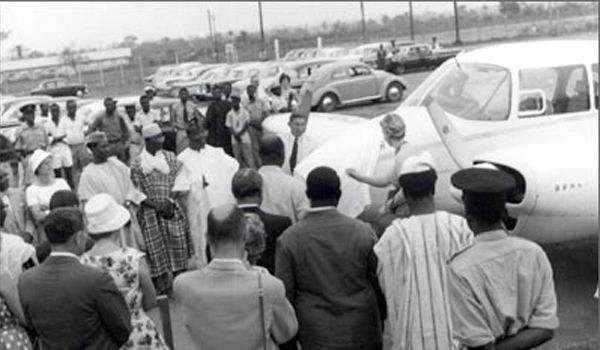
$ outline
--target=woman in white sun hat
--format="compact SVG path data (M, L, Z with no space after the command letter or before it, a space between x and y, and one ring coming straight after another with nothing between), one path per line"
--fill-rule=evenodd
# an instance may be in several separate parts
M120 232L130 219L130 213L126 208L118 204L113 197L105 193L101 193L92 197L85 205L84 209L87 220L87 227L88 233L95 242L93 248L82 256L82 263L106 271L111 275L122 294L128 306L131 315L132 331L128 341L120 350L169 350L165 342L158 332L154 323L145 312L156 305L156 292L151 280L149 268L146 262L144 253L136 249L128 247L121 247L118 242Z
M38 149L33 153L28 161L28 165L34 175L34 181L26 190L26 202L34 221L36 225L36 233L33 242L34 246L46 241L45 234L42 227L42 223L49 212L49 205L52 195L59 190L70 190L71 188L63 178L55 178L51 153Z

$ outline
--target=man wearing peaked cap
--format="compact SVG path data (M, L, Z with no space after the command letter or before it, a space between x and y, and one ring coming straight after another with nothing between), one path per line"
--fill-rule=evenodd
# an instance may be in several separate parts
M446 285L447 285L446 264L452 255L468 246L472 240L472 234L464 218L436 209L434 200L435 186L437 178L434 161L428 152L407 158L402 165L399 180L404 191L411 216L394 220L374 247L374 251L378 258L378 277L386 297L393 349L440 349L457 349L458 345L452 338L452 323Z
M452 176L451 181L454 186L463 191L463 199L468 223L475 236L473 245L453 258L448 269L450 300L455 338L466 348L509 348L530 349L550 340L559 323L556 313L557 305L551 265L544 251L535 243L518 237L508 236L502 223L506 202L506 192L515 187L516 182L509 174L489 165L479 165L472 168L460 170Z

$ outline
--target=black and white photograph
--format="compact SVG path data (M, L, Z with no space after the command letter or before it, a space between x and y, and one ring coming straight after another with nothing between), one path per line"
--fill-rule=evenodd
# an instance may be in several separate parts
M600 347L599 209L599 1L24 1L2 0L0 4L0 350L594 350Z

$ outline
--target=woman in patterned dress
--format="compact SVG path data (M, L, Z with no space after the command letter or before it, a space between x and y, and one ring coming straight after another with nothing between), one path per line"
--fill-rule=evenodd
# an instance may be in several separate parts
M32 350L31 342L25 330L21 325L25 323L25 321L18 296L17 285L18 278L22 270L22 265L29 260L35 261L35 249L30 245L24 242L21 237L3 232L2 228L6 215L4 206L0 201L0 350Z
M144 253L133 248L119 246L118 240L120 231L130 219L129 211L119 204L109 194L103 193L91 198L85 206L85 211L88 222L88 232L95 242L93 248L82 256L83 263L106 271L112 276L117 286L123 295L131 314L132 331L128 340L120 350L169 350L151 318L145 312L156 305L156 294L150 276Z

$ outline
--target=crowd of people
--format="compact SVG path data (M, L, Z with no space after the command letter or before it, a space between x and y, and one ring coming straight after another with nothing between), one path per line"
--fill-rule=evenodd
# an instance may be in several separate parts
M48 128L35 123L35 105L22 107L24 123L12 148L3 149L3 162L14 162L15 153L23 159L21 187L10 187L11 171L0 172L0 349L168 349L168 345L146 312L155 306L157 295L167 295L179 304L182 320L196 349L382 349L387 332L393 349L530 349L551 339L558 323L551 265L542 249L533 242L507 235L503 225L507 192L516 185L512 176L486 163L453 173L452 184L462 191L466 218L435 208L436 165L429 153L416 154L403 139L407 131L400 115L389 113L381 122L384 140L397 151L394 169L388 175L372 176L347 168L350 178L373 186L394 188L382 213L382 235L368 223L342 214L336 208L343 192L337 171L325 166L314 168L305 179L293 175L296 165L314 149L306 133L310 107L310 87L288 99L290 133L280 136L263 131L262 124L268 112L254 82L243 92L216 88L205 116L198 111L183 88L167 119L151 109L152 90L139 97L139 105L126 106L123 117L110 97L104 100L105 112L89 126L78 116L76 100L67 102L67 114L61 117L58 105L49 106L51 117Z

